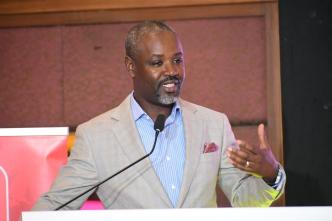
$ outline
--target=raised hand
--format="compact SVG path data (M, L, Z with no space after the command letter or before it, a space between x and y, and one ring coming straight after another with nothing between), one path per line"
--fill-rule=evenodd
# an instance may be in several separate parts
M228 146L227 153L231 163L236 167L244 171L260 176L268 183L273 183L277 176L279 163L275 158L269 145L266 137L264 125L260 124L258 127L258 132L259 146L254 146L250 145L244 141L238 139L237 141L239 148L229 147Z

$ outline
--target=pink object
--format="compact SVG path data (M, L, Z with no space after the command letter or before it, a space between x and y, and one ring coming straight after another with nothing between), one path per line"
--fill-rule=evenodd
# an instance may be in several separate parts
M81 208L81 210L103 210L104 208L103 204L98 200L88 200L88 202L87 200Z
M8 180L8 176L5 170L0 166L0 206L0 220L3 221L9 221L9 199Z
M67 160L67 149L66 144L67 140L68 128L35 128L14 128L12 129L0 129L0 167L2 168L0 176L0 220L5 221L9 220L13 221L18 221L20 217L21 212L30 210L33 205L42 193L48 191L60 168ZM6 205L9 204L9 219L7 217ZM7 174L9 190L6 186L5 174ZM42 134L37 137L36 134ZM8 199L6 196L8 193Z
M203 153L207 153L214 152L218 150L218 146L214 143L206 143L205 142L204 147Z

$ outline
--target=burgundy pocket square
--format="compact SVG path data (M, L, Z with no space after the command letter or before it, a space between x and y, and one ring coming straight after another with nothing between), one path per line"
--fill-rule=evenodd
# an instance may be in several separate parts
M205 142L204 147L203 153L207 153L214 152L218 150L218 146L214 143L206 143Z

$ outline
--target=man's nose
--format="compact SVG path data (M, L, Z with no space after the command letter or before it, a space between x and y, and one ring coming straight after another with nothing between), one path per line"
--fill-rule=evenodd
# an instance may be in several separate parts
M166 65L165 70L165 75L172 76L178 75L179 74L177 69L173 63L170 63Z

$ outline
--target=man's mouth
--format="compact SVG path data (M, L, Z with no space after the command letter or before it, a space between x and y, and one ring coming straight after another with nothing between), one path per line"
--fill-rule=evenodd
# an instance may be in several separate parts
M177 81L166 81L168 82L164 82L162 85L162 86L165 91L165 92L169 93L173 93L177 92L178 88L178 86L179 82Z

